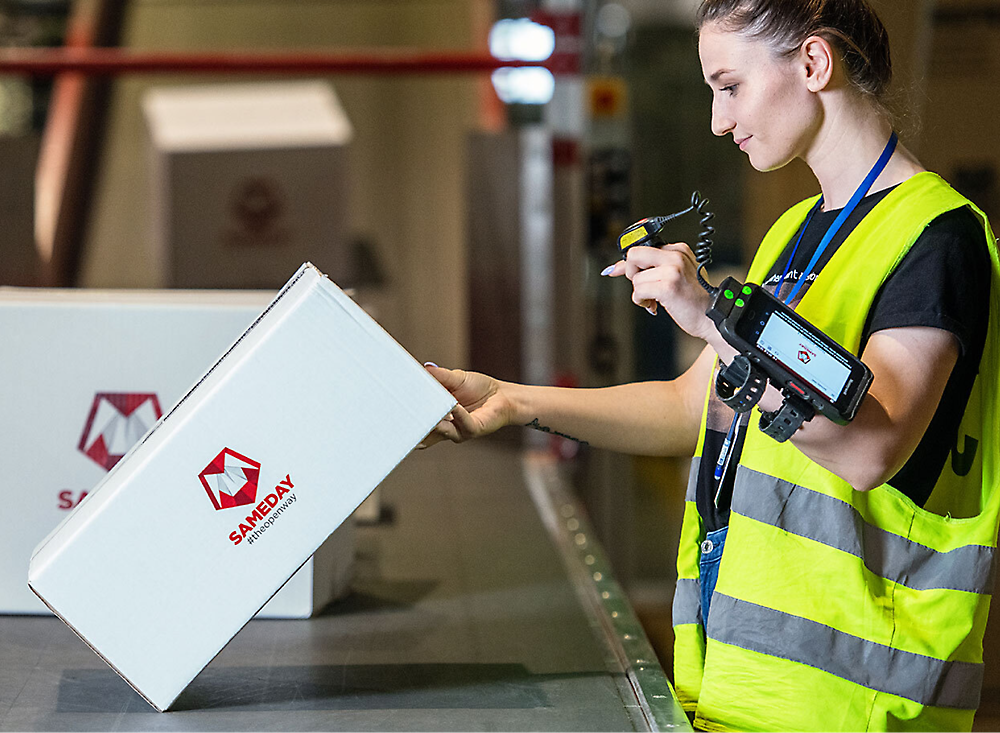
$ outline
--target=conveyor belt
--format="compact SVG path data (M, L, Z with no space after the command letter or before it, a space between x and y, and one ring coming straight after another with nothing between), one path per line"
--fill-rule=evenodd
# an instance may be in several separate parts
M358 529L358 563L353 594L309 621L253 620L187 689L170 713L157 713L59 621L50 617L0 617L0 730L244 730L691 730L588 526L552 464L498 445L441 446L409 456L381 487L383 504L390 508L391 521Z

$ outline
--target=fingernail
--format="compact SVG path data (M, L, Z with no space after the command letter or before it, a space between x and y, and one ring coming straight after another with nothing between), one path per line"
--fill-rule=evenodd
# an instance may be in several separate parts
M606 268L599 274L602 276L606 276L610 274L614 269L615 265L611 265Z
M428 362L424 362L424 366L429 366L437 368L441 368L438 365L430 361L426 361Z

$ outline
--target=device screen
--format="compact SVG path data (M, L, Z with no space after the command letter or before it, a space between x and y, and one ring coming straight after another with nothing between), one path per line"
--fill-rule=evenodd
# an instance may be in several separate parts
M777 311L773 311L757 339L757 347L778 361L787 369L811 384L831 402L836 402L849 378L851 371L850 366L838 355L832 352L805 332L793 321Z

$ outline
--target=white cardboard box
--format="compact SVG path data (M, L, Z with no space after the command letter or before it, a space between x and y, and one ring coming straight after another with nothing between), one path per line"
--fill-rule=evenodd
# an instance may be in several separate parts
M163 286L194 288L276 288L307 258L336 279L347 275L348 179L348 149L354 131L331 85L323 81L286 81L195 85L152 88L142 101L151 147L154 265Z
M0 613L25 614L49 613L27 586L28 563L33 550L146 431L233 342L273 299L274 292L98 291L0 288L0 333L7 348L0 350L0 435L0 496L8 508L16 508L17 522L9 522L0 536ZM260 617L304 618L347 591L354 560L353 527L346 523L261 611Z
M30 562L29 581L32 589L153 706L164 711L204 667L454 405L451 395L350 299L313 267L305 264L238 341L36 550Z

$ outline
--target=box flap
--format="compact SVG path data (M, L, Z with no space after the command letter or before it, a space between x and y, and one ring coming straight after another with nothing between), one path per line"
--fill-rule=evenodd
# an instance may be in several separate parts
M200 85L151 89L142 100L144 114L156 149L166 151L232 150L262 148L278 148L346 145L352 139L353 129L333 88L327 82L279 82Z

